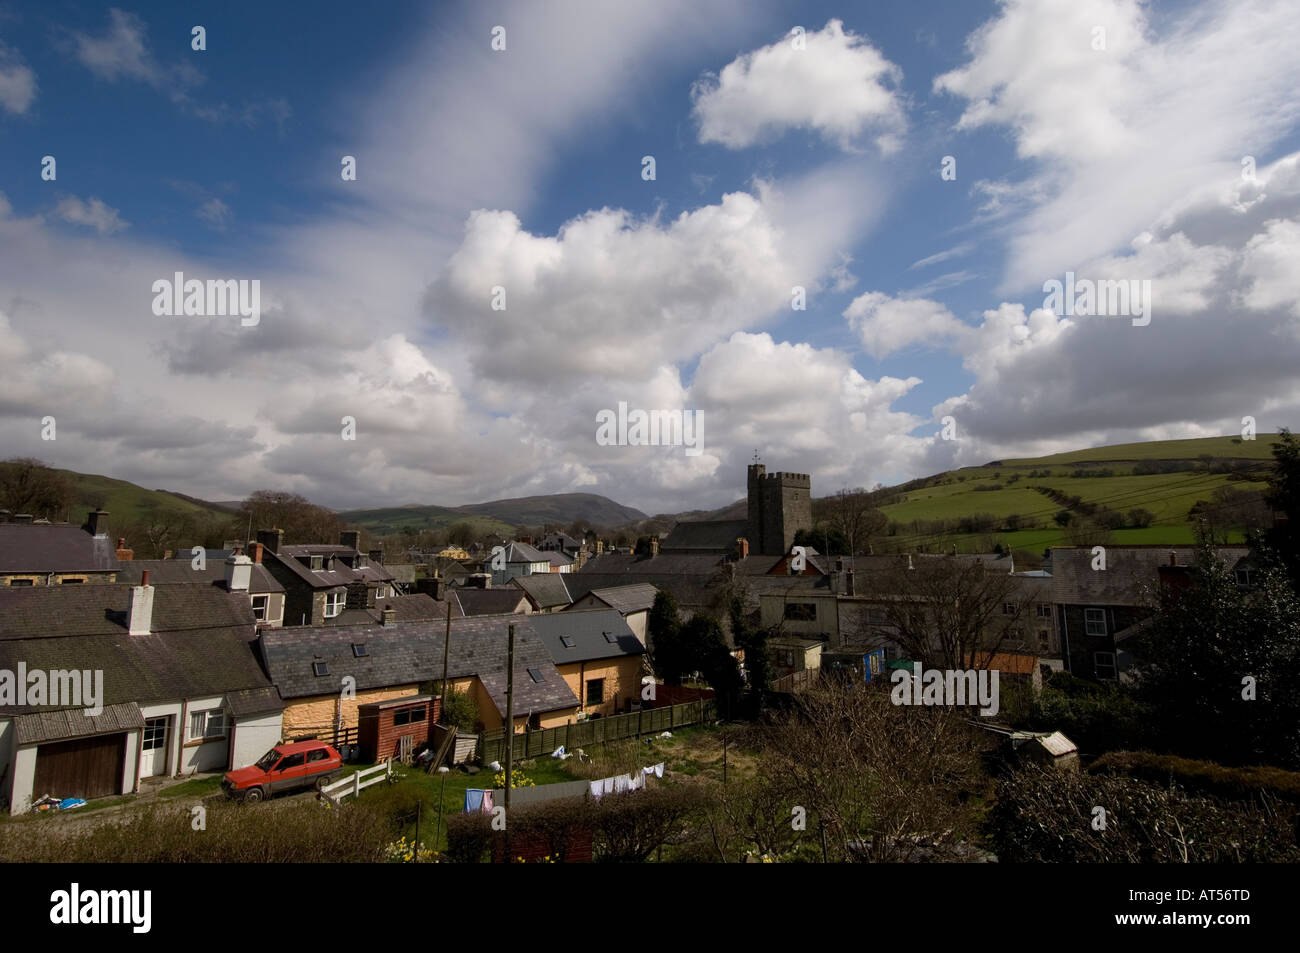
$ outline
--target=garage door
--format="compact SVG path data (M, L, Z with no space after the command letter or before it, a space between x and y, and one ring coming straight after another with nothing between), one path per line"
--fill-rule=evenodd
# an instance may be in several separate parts
M41 745L37 749L35 777L33 793L35 799L47 794L59 797L82 797L87 799L122 793L122 779L127 737L124 733Z

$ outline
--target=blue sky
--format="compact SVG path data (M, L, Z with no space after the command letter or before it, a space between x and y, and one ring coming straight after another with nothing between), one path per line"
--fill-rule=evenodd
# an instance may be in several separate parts
M14 371L0 382L0 442L10 454L224 500L275 485L337 507L474 500L547 492L594 491L656 513L721 504L741 495L744 465L757 447L770 468L811 472L816 492L901 480L954 466L1102 443L1235 432L1248 414L1266 431L1295 420L1300 243L1296 57L1300 15L1285 2L1161 4L1122 0L996 3L382 4L375 10L325 2L310 9L230 2L198 13L171 5L0 4L0 354ZM595 445L595 413L618 404L702 411L706 452ZM223 316L155 316L150 284L173 275L260 280L263 315L255 328ZM1151 283L1152 323L1045 312L1043 283L1066 272ZM494 285L510 294L504 314L485 307ZM357 157L357 181L340 179L341 156ZM357 418L357 440L340 439L341 416ZM807 310L790 309L793 285L807 288ZM42 156L56 156L57 179L41 180ZM193 25L205 27L207 50L190 49ZM495 25L506 27L506 50L489 47ZM41 439L44 417L58 420L57 440ZM956 419L958 440L940 437L943 417ZM655 156L656 180L642 180L643 155ZM956 179L940 178L942 157L955 157Z

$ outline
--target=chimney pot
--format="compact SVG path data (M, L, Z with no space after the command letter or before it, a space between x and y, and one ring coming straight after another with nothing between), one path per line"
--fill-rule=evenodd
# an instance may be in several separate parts
M658 534L650 537L650 552L652 557L657 557L659 554L660 540Z

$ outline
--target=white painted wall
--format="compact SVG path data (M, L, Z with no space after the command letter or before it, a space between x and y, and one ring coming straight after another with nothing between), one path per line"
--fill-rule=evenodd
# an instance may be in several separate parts
M11 814L19 814L28 811L32 805L37 745L29 745L16 748L13 766L13 784L10 794Z
M239 768L254 763L282 739L282 711L270 713L248 717L239 721L235 728L235 741L231 768Z

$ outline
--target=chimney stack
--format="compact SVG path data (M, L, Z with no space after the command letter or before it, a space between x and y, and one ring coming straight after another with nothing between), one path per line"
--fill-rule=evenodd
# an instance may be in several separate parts
M652 557L657 557L659 554L660 541L658 535L654 535L650 537L650 553Z
M739 561L748 558L749 554L749 540L743 537L736 540L735 551L736 557Z
M225 560L225 578L227 589L233 592L248 592L250 587L252 568L252 559L237 551Z
M130 601L127 614L128 634L133 635L145 635L150 633L151 628L155 589L149 584L150 576L150 570L143 570L141 584L131 588Z
M386 605L382 611L381 618L381 625L388 626L395 624L396 611L390 605Z
M262 563L264 547L262 543L250 541L247 548L247 552L254 564L259 565Z
M96 509L88 513L87 523L85 527L92 536L99 538L106 538L108 535L108 519L109 513L101 509Z
M258 530L256 536L257 542L261 543L267 551L273 554L278 554L278 551L282 544L284 533L282 529L276 528L268 530Z
M370 549L367 554L370 563L383 566L384 556L384 550L382 542L375 544L377 548Z
M604 551L604 544L602 540L597 537L595 544L596 548L595 549L596 555L602 555Z
M853 569L847 569L844 574L846 592L845 594L849 596L856 596L855 585L855 573Z
M119 538L117 542L117 547L115 553L115 558L120 561L131 561L133 558L133 550L126 547L126 542L125 538Z
M360 552L361 532L356 530L345 530L340 532L339 537L339 544L346 547Z

